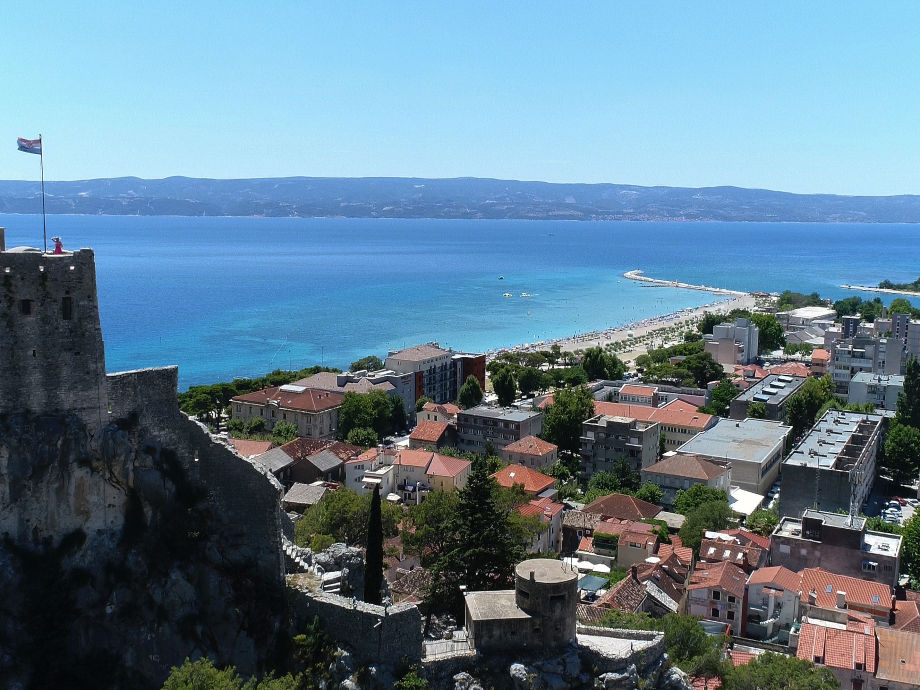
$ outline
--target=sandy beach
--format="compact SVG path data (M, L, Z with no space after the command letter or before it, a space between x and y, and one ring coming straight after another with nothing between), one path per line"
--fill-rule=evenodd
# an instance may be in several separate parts
M570 338L561 338L518 345L487 352L489 359L503 352L519 352L545 350L556 344L564 351L572 352L598 346L603 347L623 341L630 341L635 344L627 349L620 349L616 354L624 361L634 360L636 356L646 353L653 343L655 347L681 342L684 331L694 328L706 312L717 314L725 314L735 309L752 309L763 298L754 294L706 286L688 284L645 277L640 269L624 273L625 278L650 283L660 288L693 289L729 297L695 308L691 308L647 318L624 326L580 334Z

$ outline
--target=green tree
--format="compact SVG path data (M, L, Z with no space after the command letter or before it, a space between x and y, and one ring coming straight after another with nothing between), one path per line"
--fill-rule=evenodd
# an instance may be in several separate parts
M518 386L523 396L529 396L543 387L544 376L540 370L535 368L525 367L520 370L518 374Z
M902 569L907 572L914 586L920 585L920 513L915 513L904 525L902 529L903 542L902 549Z
M724 374L722 366L712 358L711 354L703 352L687 356L681 363L681 367L690 373L693 378L693 384L701 388L706 388L709 382L721 379Z
M920 430L914 427L897 422L897 417L892 423L885 442L884 451L884 467L895 482L901 484L911 481L916 478L920 467Z
M390 410L390 433L397 432L406 429L408 421L404 403L400 396L389 396Z
M364 593L363 600L368 603L380 605L381 601L381 593L383 574L383 543L381 499L378 485L374 489L368 518L364 570Z
M729 379L722 379L719 384L711 390L711 402L706 406L699 408L702 412L713 415L726 416L726 412L731 400L740 393Z
M583 422L594 415L594 401L590 390L584 386L579 386L571 389L560 390L555 393L552 404L547 410L542 434L543 438L557 445L560 450L577 455L580 451L580 438Z
M581 366L589 380L606 379L617 380L621 378L625 372L626 368L622 361L616 355L607 353L600 347L593 347L587 349L582 357Z
M745 525L747 529L763 536L769 536L778 524L779 520L776 510L760 509L753 512L745 521Z
M346 439L350 431L355 428L370 428L375 431L379 439L384 437L393 430L394 416L394 405L401 405L401 399L391 396L381 390L372 390L366 393L345 392L339 412L339 426L338 431L340 439Z
M722 317L708 312L705 312L698 325L699 332L704 335L708 334L712 334L715 326L723 322Z
M278 445L283 445L297 438L298 434L297 427L290 422L284 421L280 421L273 426L272 433L272 441Z
M163 690L240 690L243 686L243 680L232 666L222 669L216 668L210 659L204 657L192 662L187 658L181 667L172 667L171 672L163 686Z
M371 371L378 371L384 368L384 362L378 357L374 355L369 355L351 363L349 370L353 372L364 370Z
M480 404L483 398L483 391L479 381L475 376L469 374L461 387L458 394L458 406L464 409L468 409Z
M371 494L359 495L352 490L344 488L326 493L318 503L305 511L304 517L295 523L295 544L308 547L315 535L329 535L337 542L342 542L355 546L365 546L368 522L372 498ZM398 524L402 516L402 509L385 501L381 506L382 531L386 538L398 535Z
M736 667L727 664L722 681L722 690L837 690L840 686L840 682L834 675L831 669L826 666L817 666L807 660L771 652L767 652L752 659L748 664Z
M431 687L427 679L423 678L418 675L418 667L413 664L403 677L396 681L394 686L395 690L427 690Z
M767 412L765 404L761 402L753 402L748 406L747 417L755 419L766 419Z
M420 412L423 409L424 405L430 402L433 402L432 399L426 396L422 396L417 399L416 404L416 412Z
M498 399L498 404L503 407L508 406L514 401L516 388L514 377L509 367L502 367L492 378L492 383L493 389Z
M758 340L760 353L770 352L782 348L785 344L784 330L774 314L754 313L749 316L751 321L759 330Z
M732 517L732 513L726 501L709 501L695 508L686 515L686 519L679 532L684 545L698 551L704 531L717 531L727 528Z
M656 484L646 482L634 493L635 497L653 504L660 504L663 497L662 489Z
M372 429L365 427L355 427L350 430L346 438L347 443L365 448L369 448L377 445L378 439L376 432Z
M675 499L674 508L676 512L685 516L703 504L714 501L728 502L728 495L724 490L702 484L696 484L687 489L678 490Z
M899 423L920 429L920 365L916 357L910 357L905 368L903 390L898 396L896 412L896 418Z
M588 489L585 495L585 502L591 502L603 496L613 493L622 493L631 494L640 488L641 477L638 472L634 471L626 459L620 458L613 463L610 471L603 471L594 473L588 483Z
M786 407L786 423L793 428L791 435L793 438L800 437L813 426L822 407L834 398L834 385L830 376L826 375L820 379L811 377L806 380L793 396L789 398Z

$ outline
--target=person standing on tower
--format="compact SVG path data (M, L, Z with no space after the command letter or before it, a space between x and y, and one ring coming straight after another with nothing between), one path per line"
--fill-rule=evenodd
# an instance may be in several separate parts
M53 237L52 240L54 243L54 247L53 254L60 255L64 253L62 242L60 237Z

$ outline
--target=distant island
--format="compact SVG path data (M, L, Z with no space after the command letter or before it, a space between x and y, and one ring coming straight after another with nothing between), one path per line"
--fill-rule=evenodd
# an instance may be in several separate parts
M552 219L602 221L720 221L920 223L920 195L907 195L883 197L800 194L725 186L701 188L647 187L618 184L566 184L477 178L430 179L422 178L327 178L297 177L249 179L206 179L177 177L155 180L126 177L75 181L46 182L46 211L51 214L392 218L445 219ZM0 181L0 213L40 213L41 207L39 184L32 181Z

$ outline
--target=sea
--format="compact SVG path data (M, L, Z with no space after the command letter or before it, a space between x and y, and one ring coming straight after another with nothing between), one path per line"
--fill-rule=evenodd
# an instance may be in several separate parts
M855 295L890 302L894 296L842 290L841 283L873 285L884 279L907 283L920 276L920 224L602 222L501 220L339 219L54 215L47 218L48 237L61 236L66 249L89 247L95 250L100 310L108 371L178 364L180 388L320 364L344 368L360 357L431 341L459 350L479 352L625 325L642 319L715 302L721 297L701 291L644 286L621 275L636 268L652 277L747 291L818 293L832 299ZM6 226L7 246L43 244L41 215L0 215L0 226Z

